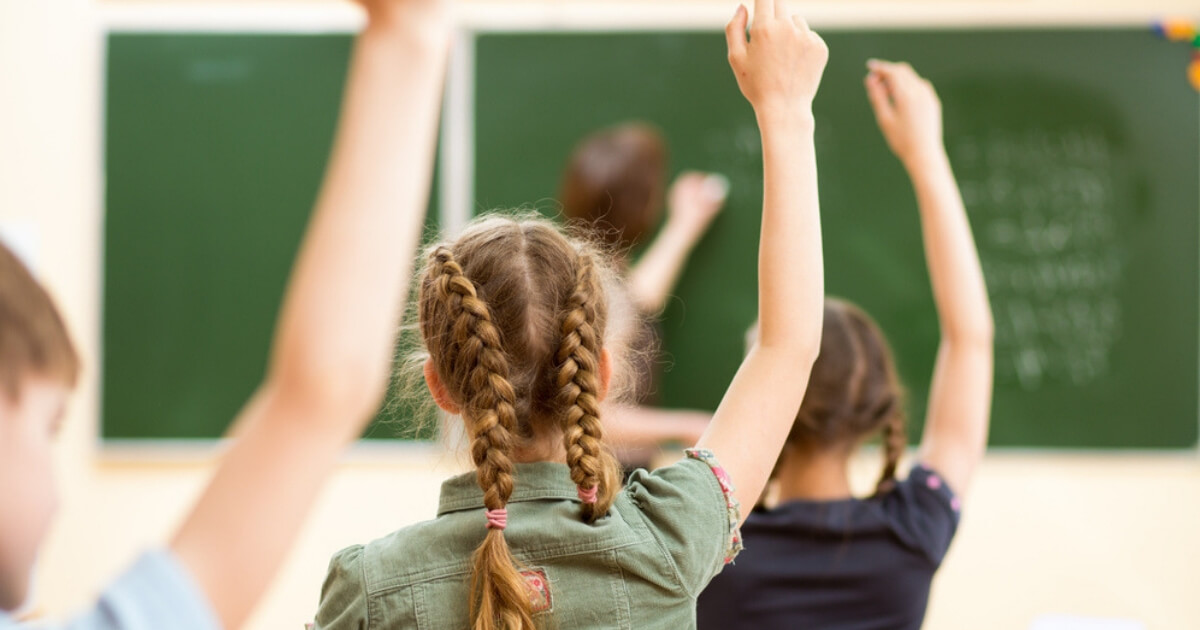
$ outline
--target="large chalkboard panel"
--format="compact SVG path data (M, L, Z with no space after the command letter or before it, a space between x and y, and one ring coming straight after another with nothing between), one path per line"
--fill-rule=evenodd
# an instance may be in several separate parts
M105 159L106 169L102 433L105 438L130 439L212 438L219 437L263 376L270 338L288 272L316 196L336 122L352 40L350 35L115 33L108 38ZM400 429L411 424L412 410L392 401L368 437L412 436ZM435 212L431 211L427 228L434 229Z
M1195 446L1198 432L1198 310L1200 295L1200 101L1184 80L1187 51L1157 40L1147 29L824 32L832 54L815 107L828 291L862 304L882 325L895 347L910 397L914 437L918 436L938 334L911 187L875 128L861 83L869 56L908 60L937 84L945 104L947 145L960 180L980 247L997 323L997 377L992 443L998 445L1103 448L1175 448ZM599 127L632 118L659 124L671 143L673 168L724 171L733 181L730 205L696 253L665 316L666 347L674 366L665 376L661 394L668 405L714 408L741 358L743 332L755 316L755 252L761 201L761 151L752 112L739 95L726 64L721 33L559 33L485 34L476 40L476 207L508 207L554 198L564 159L577 139Z

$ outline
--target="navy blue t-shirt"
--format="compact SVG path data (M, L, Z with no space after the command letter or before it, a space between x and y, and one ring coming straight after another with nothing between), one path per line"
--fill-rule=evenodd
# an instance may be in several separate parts
M827 630L919 630L925 614L931 583L958 526L960 503L939 476L927 467L918 465L891 490L875 498L828 501L789 501L769 510L755 510L741 527L745 547L734 564L726 566L699 597L697 614L699 630L778 630L804 628Z

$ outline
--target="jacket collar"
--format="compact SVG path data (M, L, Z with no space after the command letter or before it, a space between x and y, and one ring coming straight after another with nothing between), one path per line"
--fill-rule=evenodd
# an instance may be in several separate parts
M565 464L553 462L536 462L515 464L515 483L513 493L508 502L512 503L542 500L570 500L579 501L577 488L570 477L569 469ZM484 508L483 492L478 486L476 472L472 471L449 479L442 484L438 513L438 517L451 512Z

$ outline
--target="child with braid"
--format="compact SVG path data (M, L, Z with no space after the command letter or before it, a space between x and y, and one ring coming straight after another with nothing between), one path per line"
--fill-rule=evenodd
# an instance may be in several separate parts
M738 504L752 504L762 490L803 398L803 388L820 346L823 282L812 104L828 54L823 42L802 20L782 13L774 0L757 0L751 39L747 42L748 11L740 6L727 30L730 61L742 92L754 107L763 138L765 173L760 265L762 338L744 362L696 448L683 461L651 473L637 471L622 489L618 466L604 444L599 411L613 381L613 351L608 347L610 266L594 249L539 220L490 217L474 224L453 242L434 246L428 253L418 296L420 328L429 356L424 368L430 393L445 411L461 415L470 435L475 472L445 482L436 519L339 552L332 560L316 619L318 629L396 628L501 630L695 627L695 597L740 549Z
M988 430L992 375L992 323L987 294L964 207L943 147L940 104L932 86L907 65L872 61L866 85L881 131L910 174L918 198L930 274L942 332L918 463L903 482L894 477L906 444L905 420L899 384L887 342L874 322L856 306L838 300L826 299L821 351L807 385L807 392L773 476L781 503L771 509L758 508L746 521L746 553L709 585L698 602L699 627L717 630L818 628L834 630L856 628L919 629L923 621L931 583L957 528L961 499L984 452ZM847 479L847 463L856 446L869 436L882 432L885 466L874 494L869 499L853 499Z

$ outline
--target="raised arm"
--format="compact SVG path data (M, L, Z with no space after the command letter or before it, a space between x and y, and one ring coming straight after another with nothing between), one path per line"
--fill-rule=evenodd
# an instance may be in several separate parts
M762 135L764 159L764 202L759 255L759 289L760 339L743 362L698 446L713 450L737 486L737 499L745 506L755 505L802 402L813 363L819 351L824 299L823 269L812 104L829 54L825 44L802 20L785 14L773 0L756 0L754 24L746 42L746 8L740 7L727 28L729 59L741 90L753 106Z
M728 189L728 182L720 175L689 172L681 175L672 185L667 201L668 216L665 225L629 274L628 285L631 298L641 313L656 314L662 311L690 253L724 205Z
M993 372L993 324L985 283L964 206L943 144L941 106L931 82L920 77L909 65L872 61L866 81L867 91L881 129L890 147L908 170L918 201L928 266L941 329L941 339L932 382L920 458L939 472L960 496L964 495L986 447L991 403Z
M208 487L170 544L208 597L224 627L241 627L285 556L321 486L343 449L359 435L385 393L394 336L404 301L429 189L444 63L449 41L442 4L434 0L380 0L366 3L368 24L355 45L334 148L316 208L292 273L277 328L266 378L237 420L238 435Z

